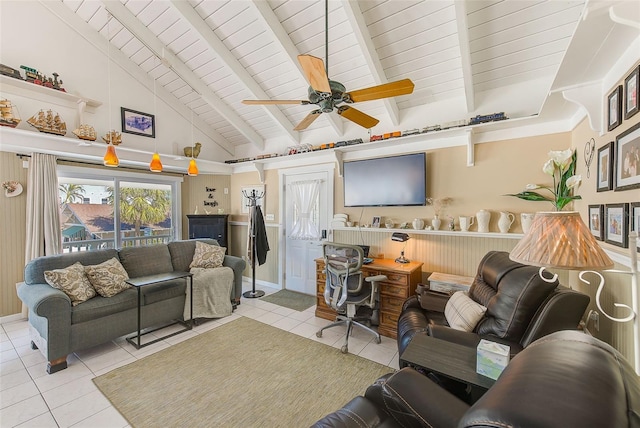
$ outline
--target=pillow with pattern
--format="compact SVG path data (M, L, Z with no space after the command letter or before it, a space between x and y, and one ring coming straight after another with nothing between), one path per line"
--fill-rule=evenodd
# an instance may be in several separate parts
M189 267L192 268L214 268L221 267L223 263L226 250L227 248L216 245L210 245L196 240L196 247L192 261Z
M85 267L85 272L91 284L100 295L104 297L111 297L131 287L125 281L129 279L128 274L118 259L115 257L100 264Z
M463 291L456 291L449 299L446 304L444 313L447 321L452 328L468 332L472 332L477 324L486 312L487 308L474 301Z
M71 300L72 305L75 306L91 298L96 296L96 292L85 274L84 267L81 263L77 262L66 268L47 271L44 272L44 276L47 283L53 287L64 292Z

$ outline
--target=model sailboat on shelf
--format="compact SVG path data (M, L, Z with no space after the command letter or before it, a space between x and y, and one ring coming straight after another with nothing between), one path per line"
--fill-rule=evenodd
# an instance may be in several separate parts
M79 139L91 141L95 141L97 137L96 131L91 125L81 124L78 128L73 131L73 134L77 136Z
M3 98L0 102L0 126L8 126L14 128L22 121L18 118L13 115L13 107L11 101Z
M53 112L49 109L46 113L42 110L41 110L26 121L41 132L49 133L64 136L67 130L65 122L63 122L58 113Z
M122 140L122 138L121 133L114 130L110 130L112 131L107 132L102 138L105 143L114 145L115 146L121 144Z

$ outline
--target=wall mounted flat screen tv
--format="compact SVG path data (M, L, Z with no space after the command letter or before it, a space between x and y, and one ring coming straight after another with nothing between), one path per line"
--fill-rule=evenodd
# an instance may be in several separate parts
M426 204L426 153L421 153L414 154L345 162L343 165L344 207L387 206L422 206Z

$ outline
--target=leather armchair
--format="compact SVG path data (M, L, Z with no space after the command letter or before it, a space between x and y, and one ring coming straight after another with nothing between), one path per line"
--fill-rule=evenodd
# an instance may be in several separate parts
M424 309L416 296L409 297L404 303L397 325L397 341L400 356L416 334L423 334L475 348L482 338L508 345L513 356L538 338L559 330L576 329L589 303L589 296L559 285L557 281L547 282L540 278L538 268L521 264L510 260L507 252L491 251L484 256L480 263L468 296L488 309L471 333L450 328L442 312Z
M462 427L525 427L532 428L601 427L640 428L640 380L633 369L617 350L597 339L576 331L560 331L539 339L515 356L494 385L472 407L411 368L404 368L397 372L383 376L367 389L364 395L355 398L341 409L316 422L314 427L337 427L344 428L359 427L431 427L435 428Z

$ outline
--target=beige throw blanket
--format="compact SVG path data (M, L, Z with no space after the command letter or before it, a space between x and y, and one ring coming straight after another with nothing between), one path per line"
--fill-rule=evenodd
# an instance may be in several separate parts
M192 268L190 272L193 274L193 318L219 318L227 316L232 313L232 308L230 297L234 279L233 270L229 267L220 267L218 268ZM190 287L187 285L184 313L184 320L190 319Z

